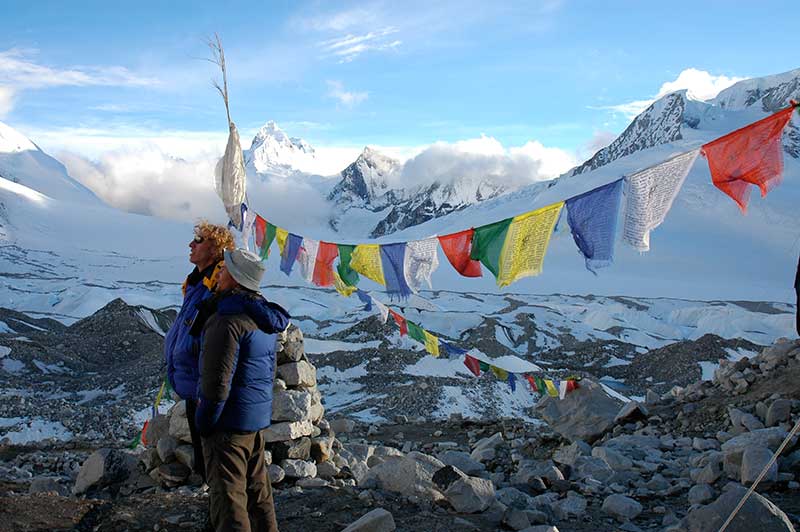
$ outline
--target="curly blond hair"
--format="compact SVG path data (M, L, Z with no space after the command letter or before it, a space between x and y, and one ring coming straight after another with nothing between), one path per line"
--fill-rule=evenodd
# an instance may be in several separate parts
M215 251L215 260L222 260L224 250L233 250L235 247L234 237L228 228L224 226L211 224L207 221L203 220L196 224L194 230L195 234L211 241Z

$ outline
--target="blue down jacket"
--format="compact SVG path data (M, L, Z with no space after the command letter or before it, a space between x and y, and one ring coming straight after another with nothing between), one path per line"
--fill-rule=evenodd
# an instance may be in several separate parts
M191 326L198 313L198 305L211 296L221 264L217 263L200 272L195 268L185 281L183 287L183 303L174 322L167 333L165 339L165 356L168 380L173 389L183 399L197 399L197 390L199 375L198 365L200 349L200 343L199 338L190 336Z
M276 334L287 327L290 317L282 307L266 300L259 294L240 289L216 296L204 303L200 314L208 317L201 332L202 346L200 365L199 399L195 420L199 433L205 436L215 431L257 431L270 425L272 413L273 385L276 366Z

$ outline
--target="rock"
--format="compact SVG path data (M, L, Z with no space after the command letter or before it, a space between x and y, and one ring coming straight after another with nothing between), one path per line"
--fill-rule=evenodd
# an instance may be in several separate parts
M194 448L190 445L179 445L174 451L174 455L177 461L188 467L189 469L194 470Z
M271 425L261 432L266 442L272 442L293 440L305 436L309 436L313 433L314 425L309 421L302 421L298 422L286 422L276 423Z
M444 493L445 498L453 507L458 513L473 513L480 512L487 509L495 500L495 492L493 483L488 480L476 477L467 477L454 481Z
M170 419L167 415L159 414L148 421L147 428L143 442L146 442L146 446L155 448L160 438L168 434L169 435Z
M592 478L599 481L604 482L611 478L614 474L614 472L605 461L599 458L588 456L581 456L574 462L571 478L580 479Z
M715 440L709 439L705 439L697 437L692 438L692 448L698 451L715 450L720 448L719 442Z
M556 467L552 460L542 460L544 461L522 463L517 471L510 480L513 484L529 484L533 479L538 478L546 479L552 482L565 479L560 470Z
M150 471L162 463L160 459L156 448L148 448L140 454L139 457L140 462L145 472L149 472Z
M178 446L178 440L168 434L167 436L160 438L157 445L157 450L160 460L165 463L175 460L175 451Z
M332 438L314 438L311 440L310 455L318 464L330 459L333 453L332 448Z
M496 491L496 497L498 501L508 507L524 510L532 507L534 503L533 498L527 494L513 487L505 487Z
M600 385L583 378L578 389L566 395L563 400L546 396L539 400L535 408L539 416L547 422L551 428L572 442L579 439L591 442L598 438L612 426L615 418L620 409L621 402L609 396Z
M714 498L714 491L708 484L699 484L701 485L696 485L691 488L688 493L688 501L690 505L704 504Z
M518 532L559 532L559 529L557 527L550 525L536 525L524 529Z
M309 460L310 456L311 444L311 439L307 437L303 437L298 439L282 442L277 442L270 444L274 461L278 463L285 459Z
M311 415L312 397L311 393L301 390L287 390L274 393L272 407L272 421L311 421Z
M477 461L472 459L468 453L460 451L449 450L438 454L437 457L444 464L453 466L468 475L473 476L485 471L485 465Z
M773 454L769 449L762 447L752 446L745 449L742 456L740 475L741 484L748 485L754 482L763 469L769 462ZM776 462L771 465L761 482L775 482L778 478L778 467Z
M467 477L464 473L452 466L448 465L440 469L433 474L432 479L433 482L440 491L444 491L455 481Z
M349 433L354 430L356 425L355 421L345 418L338 418L330 421L330 426L331 430L335 433Z
M277 363L280 365L290 362L296 362L301 360L304 355L303 335L301 330L294 324L290 324L284 334L282 349L278 350Z
M400 493L409 496L423 496L429 499L440 500L443 496L432 480L433 474L444 467L443 463L431 456L414 451L403 457L389 458L383 463L369 470L365 477L365 481L372 479L383 489Z
M527 513L522 510L515 508L507 508L503 516L502 523L513 530L521 530L530 527L531 524Z
M329 480L338 475L340 470L336 465L331 462L325 461L317 464L317 475L321 478Z
M633 519L639 515L643 510L642 505L635 500L620 494L614 494L606 497L602 505L602 510L606 513L614 517L620 521L625 521Z
M58 483L58 477L36 477L31 482L28 491L29 494L42 493L50 493L62 496L67 496L70 490Z
M777 399L770 405L767 411L765 420L767 427L773 427L785 421L789 421L791 416L792 401L785 399Z
M296 481L295 485L304 488L318 488L323 487L328 485L328 483L325 479L314 477L316 478L309 478L305 477L307 478L302 478Z
M177 440L189 443L191 443L191 436L188 421L186 417L185 401L180 401L172 410L170 414L169 427L169 435Z
M277 484L284 480L285 476L285 471L279 466L275 464L270 464L267 469L268 474L269 478L271 484Z
M291 459L287 459L282 461L280 465L283 469L287 477L296 478L315 477L317 474L317 469L315 464L303 460Z
M753 431L763 429L764 425L757 417L752 414L744 413L741 417L741 425L745 427L749 431Z
M383 508L377 508L364 515L356 521L347 526L342 532L390 532L395 530L396 526L392 514Z
M183 483L188 479L191 474L191 469L181 463L175 462L164 464L158 467L158 472L160 479L170 485L178 485Z
M588 444L581 440L577 440L567 446L562 447L555 451L552 458L554 462L572 466L579 456L588 456L592 454L592 448Z
M623 405L623 406L614 418L614 423L621 424L643 420L646 420L649 415L649 413L646 407L637 401L631 400Z
M367 463L365 461L354 459L350 463L349 468L352 474L358 485L360 485L366 481L370 469Z
M645 404L653 406L661 403L661 396L652 390L647 388L645 399Z
M581 518L585 513L587 506L587 500L583 497L575 492L569 491L566 497L555 502L553 506L556 511L556 515L560 517L560 519L568 519L572 517Z
M301 361L288 363L278 366L277 371L277 375L286 382L287 386L312 387L316 385L316 368L306 361L302 360Z
M592 451L592 456L604 460L609 466L609 467L615 471L627 471L633 468L633 462L628 458L622 454L610 448L602 447L595 447Z
M92 453L82 465L77 476L72 492L76 495L84 494L91 489L98 489L125 481L136 467L136 459L120 450L107 448L103 448Z
M496 450L493 448L474 449L470 454L470 458L476 461L481 462L489 461L494 459L496 455Z
M757 493L752 493L725 532L751 532L756 531L787 532L795 530L786 514L766 498ZM685 528L690 532L698 532L717 531L722 525L747 491L742 486L736 486L725 492L713 503L690 510L685 520Z
M751 432L738 435L722 444L721 448L723 452L727 453L736 451L743 452L745 448L750 446L765 447L775 451L780 444L787 435L786 431L779 427L772 427L758 430Z

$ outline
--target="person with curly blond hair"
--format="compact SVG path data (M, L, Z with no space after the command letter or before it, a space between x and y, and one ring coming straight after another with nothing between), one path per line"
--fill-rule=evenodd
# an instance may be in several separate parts
M195 267L183 283L183 301L175 321L165 336L165 355L168 380L173 389L185 402L191 437L194 449L194 469L205 481L206 477L201 441L194 422L198 396L200 340L190 335L191 326L197 316L200 303L210 297L217 283L219 272L223 265L223 251L235 249L234 237L226 227L212 224L206 221L202 221L194 227L194 235L189 244L189 261Z

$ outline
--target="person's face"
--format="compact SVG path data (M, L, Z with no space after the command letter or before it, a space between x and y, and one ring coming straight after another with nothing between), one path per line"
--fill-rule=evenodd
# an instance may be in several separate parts
M197 233L189 244L190 250L189 259L191 263L201 268L202 268L210 264L213 260L214 256L212 242L211 240L202 236Z
M221 292L229 290L234 288L237 284L237 283L230 274L224 264L220 268L218 272L216 291Z

